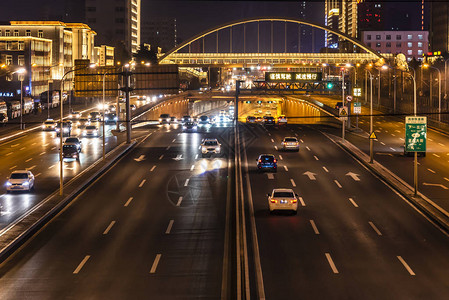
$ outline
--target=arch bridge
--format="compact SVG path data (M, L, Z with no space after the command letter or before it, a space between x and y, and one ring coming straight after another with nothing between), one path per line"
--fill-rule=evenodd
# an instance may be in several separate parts
M344 33L335 30L329 27L297 18L267 17L251 18L226 23L207 30L185 41L159 58L159 64L176 64L187 67L215 66L220 67L247 67L255 65L267 65L282 67L320 66L324 63L328 64L363 63L388 58L392 55L380 54L366 45ZM293 52L288 48L289 43L297 39L297 49L300 50L301 26L306 26L325 31L329 34L333 34L352 45L353 52L347 53L302 53L298 51ZM261 34L261 30L269 33L269 46L266 42L267 37ZM290 33L297 28L297 34ZM312 33L312 43L314 44L313 37Z

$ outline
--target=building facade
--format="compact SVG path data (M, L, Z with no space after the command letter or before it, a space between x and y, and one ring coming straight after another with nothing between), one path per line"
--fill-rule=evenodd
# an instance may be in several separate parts
M352 37L357 37L357 32L358 16L357 5L359 1L355 0L325 0L325 24L333 29L347 34ZM341 48L342 45L340 45L341 41L337 36L331 33L327 32L325 34L325 46L331 48Z
M434 53L436 51L440 51L443 53L449 53L449 2L432 2L431 6L430 39L431 49Z
M73 68L75 59L89 59L94 61L94 44L96 33L91 30L89 26L79 23L65 23L57 21L11 21L9 25L0 25L0 44L4 46L0 48L0 65L4 65L4 69L6 73L11 73L20 68L25 68L27 72L24 76L23 82L25 87L25 91L31 96L37 96L48 89L48 82L52 81L57 85L65 73ZM2 76L0 79L0 86L10 86L11 89L16 90L20 83L16 77ZM71 89L71 76L69 76L64 85L65 90Z
M94 1L84 1L85 5L85 22L94 30L98 33L97 43L101 45L113 45L117 50L116 56L121 60L127 59L131 58L132 54L136 53L141 42L141 17L141 0L98 0Z
M385 30L384 25L384 6L382 1L376 0L366 0L359 3L358 6L358 37L360 37L362 31L378 31Z
M147 43L154 47L160 47L162 50L162 52L166 52L177 46L177 37L176 18L151 17L144 21L141 26L142 32L141 39L142 43Z
M423 54L427 53L429 48L428 35L428 31L364 31L362 34L362 42L380 53L390 53L395 54L402 53L406 56L408 61L412 60L414 58L420 61L423 57Z

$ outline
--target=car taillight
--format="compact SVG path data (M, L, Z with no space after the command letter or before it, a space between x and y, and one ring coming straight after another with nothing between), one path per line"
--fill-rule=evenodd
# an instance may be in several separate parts
M273 199L270 199L270 202L273 203L277 203L277 200Z
M292 203L297 203L297 199L295 199L290 202Z
M273 162L276 163L277 161L275 158Z
M260 158L258 162L261 163L262 161Z

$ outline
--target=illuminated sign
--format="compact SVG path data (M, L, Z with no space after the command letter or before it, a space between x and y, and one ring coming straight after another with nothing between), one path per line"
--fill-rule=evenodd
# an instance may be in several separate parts
M322 73L312 72L266 72L265 75L265 81L270 82L291 82L312 81L321 81L322 79Z
M354 88L353 91L353 96L356 97L361 97L361 88Z
M0 97L14 97L14 93L10 92L0 92Z

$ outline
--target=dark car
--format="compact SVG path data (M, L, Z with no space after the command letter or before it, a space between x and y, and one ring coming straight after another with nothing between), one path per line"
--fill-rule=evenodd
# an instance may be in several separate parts
M69 137L71 135L72 123L69 121L65 121L62 123L62 127L63 135L61 136L65 136ZM55 129L57 136L60 136L61 128L61 127L60 123L58 123Z
M193 122L185 122L183 125L183 130L186 131L196 131L197 129L197 124Z
M64 158L73 158L77 160L79 160L79 153L78 146L74 143L65 143L64 142L62 151L63 157Z
M268 126L272 125L275 125L275 121L274 117L270 116L264 116L263 121L263 122L265 126L270 125Z
M78 139L80 138L74 137L68 137L64 142L64 144L75 144L77 147L79 152L83 151L82 150L81 144L81 140Z
M274 155L270 154L261 154L257 160L257 167L259 171L270 170L277 172L277 161Z
M159 124L170 124L171 118L170 120L170 115L168 114L161 114L159 118Z
M109 114L105 114L105 119L104 117L105 124L116 124L116 123L118 119L116 114L114 113L107 113Z
M89 119L92 121L101 121L101 113L96 111L94 111L89 114Z

